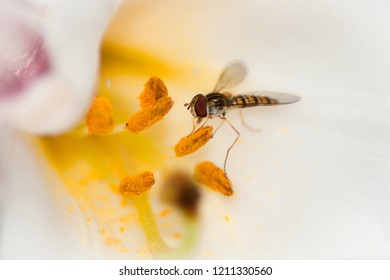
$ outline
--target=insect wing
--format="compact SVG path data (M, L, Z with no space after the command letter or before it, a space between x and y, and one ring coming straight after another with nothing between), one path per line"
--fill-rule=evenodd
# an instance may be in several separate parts
M286 93L267 91L256 91L234 96L231 99L231 103L230 108L241 108L257 106L270 106L288 104L294 103L300 100L300 97L292 94Z
M262 97L268 97L269 99L277 101L278 102L274 105L283 104L289 104L297 102L301 99L299 96L288 93L277 92L267 91L260 91L262 92L258 92L254 95ZM270 104L273 105L275 104Z
M219 92L223 90L223 89L230 88L238 84L243 81L247 74L247 69L245 65L241 62L233 62L233 63L227 66L223 72L222 72L214 89L213 92Z

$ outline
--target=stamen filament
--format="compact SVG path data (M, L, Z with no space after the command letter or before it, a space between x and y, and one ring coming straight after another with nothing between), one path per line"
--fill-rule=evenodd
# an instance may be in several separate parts
M135 207L137 208L139 215L140 222L144 230L148 245L153 255L160 259L179 259L187 257L189 253L195 247L199 233L199 223L198 218L187 215L183 215L183 238L177 247L172 247L168 246L162 237L156 222L155 216L151 207L147 193L144 193L138 196L133 196L130 198Z
M184 230L185 234L180 244L174 248L168 246L165 242L160 233L146 192L153 186L155 182L153 173L149 171L146 171L136 176L125 176L121 181L119 191L125 197L130 199L138 211L139 215L139 219L146 236L147 242L150 249L155 256L159 258L176 258L185 256L192 249L196 239L197 233L197 224L198 224L196 216L191 210L192 203L188 201L188 194L192 195L192 193L185 192L187 193L179 192L183 195L187 195L179 199L179 203L190 203L187 205L182 205L180 210L182 210L183 216ZM193 198L197 201L197 197Z
M165 242L162 238L155 219L148 197L146 193L137 196L133 196L130 198L132 202L137 209L139 214L139 218L142 226L145 233L149 248L155 256L160 256L158 255L166 253L171 249Z

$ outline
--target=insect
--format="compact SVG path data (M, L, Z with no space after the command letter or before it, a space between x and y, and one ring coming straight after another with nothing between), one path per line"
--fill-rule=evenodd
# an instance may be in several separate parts
M195 130L195 118L198 125L200 123L205 119L207 120L214 117L219 117L222 121L215 131L214 135L221 125L226 122L235 132L237 136L227 151L224 162L224 171L226 174L226 164L230 151L239 139L240 134L238 130L227 120L225 116L228 110L232 109L245 108L257 106L270 106L294 103L300 100L300 97L292 94L268 91L258 91L250 92L238 95L233 95L228 92L223 91L237 85L243 81L247 74L247 68L243 63L238 61L230 64L223 70L212 92L205 95L203 94L198 94L193 97L190 103L184 104L191 113L194 118L194 124L192 134Z

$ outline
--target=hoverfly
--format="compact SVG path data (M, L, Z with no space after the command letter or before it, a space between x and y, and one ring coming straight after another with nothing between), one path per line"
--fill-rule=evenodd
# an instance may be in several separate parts
M227 111L230 109L254 107L255 106L270 106L295 103L300 100L300 97L292 94L268 91L258 91L250 92L238 95L233 95L228 92L223 91L237 85L242 82L247 74L247 67L241 62L233 62L226 67L222 72L212 92L205 95L201 94L198 94L193 97L190 103L184 104L194 117L194 125L192 133L195 131L195 118L198 125L200 123L206 118L206 123L208 119L215 117L219 117L222 121L215 131L214 134L225 121L234 130L237 136L227 151L224 162L224 170L226 174L226 164L230 151L238 140L240 135L239 131L227 120L225 116Z

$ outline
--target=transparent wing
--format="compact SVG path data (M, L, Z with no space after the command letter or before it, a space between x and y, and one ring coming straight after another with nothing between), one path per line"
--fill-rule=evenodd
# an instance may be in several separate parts
M236 95L231 98L231 103L229 107L234 108L242 108L256 106L271 106L278 105L295 103L301 99L300 97L292 94L279 92L267 91L257 91L253 92L244 93L240 95Z
M289 104L297 102L302 98L298 96L293 94L280 92L266 91L259 91L254 94L261 97L262 96L270 98L272 100L276 100L277 102L277 104Z
M244 63L239 61L236 61L227 66L221 74L218 80L216 85L213 90L213 92L219 92L224 89L233 87L243 81L245 77L247 74L247 69Z

